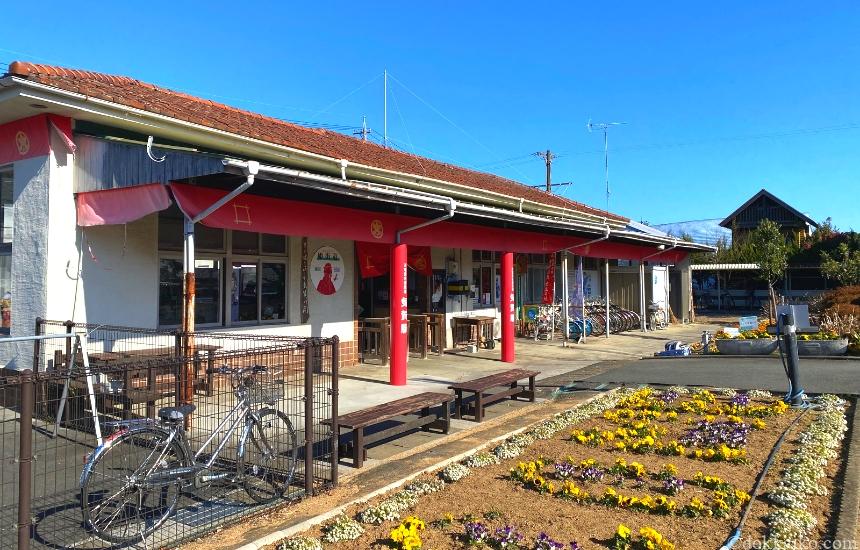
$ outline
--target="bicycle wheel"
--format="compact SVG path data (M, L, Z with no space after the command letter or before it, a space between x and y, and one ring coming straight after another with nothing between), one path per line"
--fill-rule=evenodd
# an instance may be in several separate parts
M187 456L183 447L177 440L169 440L169 434L162 430L146 429L122 433L97 449L84 469L81 482L81 505L85 526L103 540L120 544L143 540L161 526L175 508L181 489L179 480L161 484L144 484L147 475L160 470L187 465Z
M252 499L259 503L269 503L284 496L290 486L295 472L297 456L297 448L296 433L289 419L283 412L268 408L258 411L259 421L253 422L244 447L244 454L238 462L239 475L243 479L246 491Z

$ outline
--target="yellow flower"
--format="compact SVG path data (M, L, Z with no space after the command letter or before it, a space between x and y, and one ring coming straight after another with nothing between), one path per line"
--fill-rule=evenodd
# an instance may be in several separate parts
M628 527L623 524L619 524L616 532L616 536L622 540L629 539L631 531Z

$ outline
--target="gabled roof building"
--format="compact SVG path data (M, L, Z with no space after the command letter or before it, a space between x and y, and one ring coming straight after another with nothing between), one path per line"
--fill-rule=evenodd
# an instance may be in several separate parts
M13 335L30 335L36 317L158 328L225 329L273 334L340 336L342 361L347 365L359 358L358 321L364 317L390 317L392 382L404 384L409 314L434 312L446 321L463 312L493 316L501 336L503 360L512 361L515 306L529 300L550 254L563 251L584 257L682 264L690 252L708 248L634 225L623 216L550 194L508 179L397 151L335 132L297 125L121 76L15 61L0 79L0 177L4 232L0 250L0 291L8 297L3 326Z

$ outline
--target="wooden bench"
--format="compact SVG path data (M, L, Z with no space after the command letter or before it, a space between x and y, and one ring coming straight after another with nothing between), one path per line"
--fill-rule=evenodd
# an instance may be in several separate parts
M519 369L513 369L503 372L468 381L462 382L448 386L456 393L455 404L455 418L460 419L467 414L473 415L476 422L482 422L484 415L484 408L489 404L508 397L514 400L521 398L528 398L530 402L535 402L535 377L541 372ZM490 389L502 386L509 386L506 390L491 394L485 393ZM474 402L469 404L465 402L464 393L469 394L474 394ZM518 381L528 379L528 387L520 387Z
M424 430L437 427L447 434L450 427L450 403L453 397L449 394L426 392L338 416L336 420L337 431L343 428L352 430L351 442L347 446L345 454L351 454L354 468L361 468L366 457L366 449L371 444L417 428ZM366 429L396 417L410 414L418 414L417 418L365 436ZM441 412L437 414L431 413L431 408L441 405ZM332 419L322 420L322 424L331 425Z

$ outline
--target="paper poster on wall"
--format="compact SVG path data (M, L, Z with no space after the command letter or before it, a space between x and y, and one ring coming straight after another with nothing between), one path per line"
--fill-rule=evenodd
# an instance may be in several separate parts
M333 295L341 288L345 274L345 268L342 255L333 247L325 246L315 251L311 258L309 274L312 283L317 292L324 295Z

